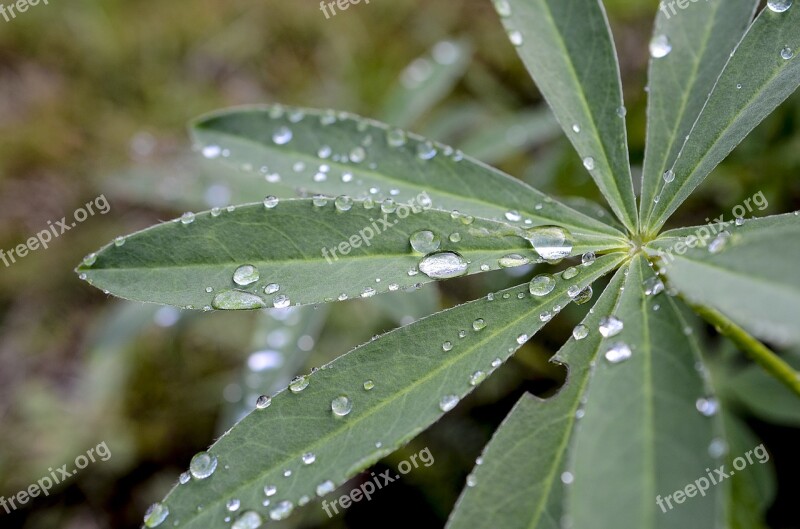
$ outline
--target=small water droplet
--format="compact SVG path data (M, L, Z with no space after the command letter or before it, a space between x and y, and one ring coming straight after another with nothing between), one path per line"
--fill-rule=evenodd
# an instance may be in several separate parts
M316 492L317 496L321 497L335 490L335 484L330 480L326 480L318 485L316 488Z
M231 529L258 529L263 523L263 519L256 511L246 511L232 524Z
M263 203L265 208L268 209L273 209L279 204L279 200L277 197L273 196L268 196L264 199Z
M271 497L275 495L277 492L277 487L273 485L268 485L264 487L264 492L267 497Z
M674 170L670 169L663 173L663 179L665 183L670 183L674 181L675 179L675 175Z
M365 391L370 391L374 389L375 385L373 380L368 380L363 383L363 387Z
M416 151L418 157L423 160L430 160L434 158L438 153L437 149L434 146L431 141L426 141L417 144Z
M665 287L664 283L660 278L656 277L652 277L646 280L645 280L643 284L645 295L650 296L654 296L664 291Z
M572 334L575 340L583 340L589 335L589 329L586 325L580 324L573 329Z
M487 325L484 319L480 318L474 320L472 326L474 331L478 332L479 331L483 330Z
M623 322L619 319L613 316L602 317L599 323L599 330L604 339L618 335L623 330L624 326Z
M447 352L451 350L452 350L453 346L452 342L448 341L445 341L442 345L442 347L443 351Z
M530 263L530 259L526 257L519 254L508 254L498 260L498 265L503 268L511 268L526 265Z
M351 399L345 395L340 395L332 400L331 405L331 409L335 415L342 417L348 415L352 410L353 404Z
M195 218L195 214L191 212L186 212L181 216L180 221L183 225L188 225L194 222Z
M312 203L314 207L320 208L325 207L328 203L328 197L324 195L315 195L312 199Z
M588 252L582 255L582 265L587 266L589 266L593 264L596 260L596 254L593 252Z
M672 45L669 38L665 35L658 35L651 40L649 47L651 57L658 59L665 57L672 51Z
M609 363L613 364L617 364L629 359L632 355L632 351L628 345L622 342L616 342L609 347L604 354L604 356Z
M285 295L278 295L273 298L273 307L278 308L286 308L291 305L291 301L289 297Z
M226 504L226 508L229 512L233 512L237 511L240 507L241 503L239 499L230 499Z
M429 230L420 230L411 235L410 239L410 243L414 251L426 255L438 251L441 245L441 239L436 234Z
M793 58L794 56L794 50L787 46L781 50L780 54L781 58L785 60L789 60Z
M476 386L480 384L486 377L486 373L480 370L473 373L470 377L469 382L471 386Z
M568 268L562 272L561 277L566 280L572 279L573 278L578 275L579 271L576 267L570 267Z
M264 293L269 295L277 292L280 290L280 286L278 284L274 283L270 283L264 287Z
M529 338L527 334L520 334L516 339L517 343L520 345L522 345L527 342Z
M595 166L595 161L593 157L589 156L583 158L583 164L586 169L590 171L594 170Z
M345 195L336 197L334 201L335 209L340 212L346 212L351 210L354 202L352 198Z
M512 44L517 47L522 46L524 42L523 36L521 32L516 30L508 32L508 36Z
M699 412L706 417L710 417L715 415L719 409L719 405L718 401L714 398L704 398L706 397L697 399L696 403L696 407Z
M144 523L146 528L154 528L160 526L167 518L169 514L169 510L167 506L160 503L154 503L147 510L144 517Z
M568 485L572 484L574 481L574 477L572 473L567 471L568 472L563 472L561 475L561 480L563 484Z
M494 5L497 12L500 17L506 18L512 16L512 10L508 0L495 0Z
M500 367L502 365L502 361L500 358L496 358L490 363L491 367L496 368Z
M364 148L359 145L351 150L349 157L351 162L358 164L364 162L366 158L366 152Z
M245 292L236 290L231 290L218 293L212 300L212 307L219 310L247 310L263 308L267 305L259 296Z
M722 457L727 454L728 450L727 444L724 440L719 438L714 438L710 444L708 449L709 455L713 458L718 458Z
M505 218L510 221L513 222L518 222L522 220L522 216L518 211L512 210L511 211L507 211L505 214Z
M193 478L201 480L210 477L215 471L218 465L218 461L216 456L207 452L200 452L193 457L190 463L189 470Z
M460 254L450 251L431 253L424 257L420 262L418 266L420 271L432 279L447 279L462 276L467 273L468 263Z
M387 131L386 138L387 142L390 146L395 148L400 147L406 144L407 140L407 136L405 132L399 129L392 129Z
M593 289L591 285L589 285L576 294L572 299L573 303L577 305L581 305L587 303L592 299L593 295Z
M581 128L579 124L576 123L572 125L572 129L574 133L578 134L581 132Z
M252 265L242 265L236 269L233 275L233 282L240 286L248 286L258 281L260 277L258 269Z
M735 220L735 225L738 227L740 227L744 225L745 223L745 219L741 217L737 217Z
M285 126L282 126L275 131L272 137L274 143L278 145L284 145L288 143L292 140L293 136L292 130Z
M314 453L308 452L304 454L303 454L301 460L302 458L302 462L306 465L309 465L313 464L316 460L316 456Z
M616 109L616 111L617 115L622 118L624 118L627 114L627 110L625 106L621 106Z
M726 231L723 231L716 236L708 246L708 251L713 254L717 254L723 251L727 245L730 238L730 233Z
M527 230L525 238L530 242L536 252L544 259L550 261L562 259L567 257L572 253L573 245L571 234L565 229L557 226L539 226Z
M530 281L529 286L530 293L534 296L541 297L550 294L555 289L556 281L553 277L547 274L542 274L535 277Z
M439 407L443 412L447 412L451 410L456 407L460 400L458 396L454 395L446 395L441 398L439 403Z
M303 391L309 384L309 376L298 376L293 379L289 385L289 390L293 393L298 393Z
M257 398L256 404L256 408L259 409L264 409L270 406L272 401L271 397L266 395L262 395Z
M210 145L202 148L202 155L207 159L214 159L218 158L221 154L222 150L220 146L214 145Z

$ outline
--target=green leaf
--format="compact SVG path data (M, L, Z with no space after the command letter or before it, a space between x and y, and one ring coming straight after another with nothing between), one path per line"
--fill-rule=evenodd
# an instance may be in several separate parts
M295 505L315 496L316 487L328 481L337 486L413 438L473 389L470 380L482 378L476 372L489 373L521 346L525 339L545 325L538 314L569 302L568 286L585 287L620 264L626 258L622 253L600 257L591 267L581 267L579 275L569 282L560 280L552 292L542 297L532 297L526 284L433 315L388 333L357 348L307 377L308 386L300 392L283 392L274 396L270 407L255 411L238 423L208 451L219 461L217 470L211 477L175 487L165 501L170 513L168 521L179 520L182 528L195 529L224 526L227 500L238 499L242 503L238 515L253 510L267 520L267 511L285 500ZM332 411L332 400L344 394L352 403L352 412L338 417ZM311 464L303 464L302 455L310 453L317 459ZM265 498L265 486L277 486L277 493ZM473 329L477 319L483 319L484 328ZM366 380L374 382L374 389L364 390ZM443 350L444 341L452 342L452 350ZM460 330L468 330L465 338L459 338ZM267 508L262 505L267 498L272 504Z
M428 55L416 59L406 67L392 91L388 95L380 113L385 121L401 128L408 128L448 94L465 72L471 59L472 49L467 41L450 41L446 40L437 43Z
M412 234L425 230L433 232L440 241L439 251L460 253L465 274L500 269L500 259L510 254L518 254L532 261L538 258L530 243L514 228L499 222L461 217L453 219L450 212L423 208L424 197L414 203L398 206L394 213L386 213L372 202L353 201L350 211L342 212L330 200L322 207L307 199L282 200L272 210L261 204L241 206L232 211L197 214L189 225L179 220L158 225L127 237L123 245L109 244L97 254L94 263L81 265L79 271L92 285L123 298L198 309L203 307L249 309L290 304L304 305L412 288L434 280L419 271L423 254L414 251L409 242ZM246 286L234 281L234 272L245 264L256 267L258 279ZM574 256L592 248L578 241L572 249ZM281 287L276 291L265 292L266 287L273 284Z
M717 165L762 121L800 85L800 33L796 30L800 22L800 9L794 8L778 14L766 9L758 16L739 44L719 78L714 89L676 158L669 161L676 180L662 188L659 200L645 220L650 236L658 232L668 218ZM789 56L789 51L795 56L789 60L782 58L782 52Z
M712 306L752 334L766 340L781 344L800 343L800 328L797 324L797 315L800 311L800 276L795 272L800 258L800 218L795 213L756 219L748 219L743 226L735 226L730 222L668 231L647 246L647 252L660 257L660 263L673 286L692 303ZM720 232L730 233L730 237L715 235ZM718 253L711 252L709 248L714 248Z
M604 8L600 0L506 0L495 2L507 31L519 54L570 140L573 144L615 213L630 231L634 232L639 227L628 154L623 101L618 60Z
M472 159L449 147L432 143L419 136L392 129L380 123L349 114L279 107L256 107L224 111L199 119L192 129L197 143L205 148L205 152L229 154L227 160L273 175L279 175L282 182L291 185L302 192L376 199L391 198L399 202L408 202L423 192L428 194L435 208L461 211L477 217L504 220L507 212L517 211L534 225L558 225L569 229L575 236L592 239L599 245L617 245L623 235L617 230L568 208L522 182Z
M594 331L580 341L572 337L553 359L567 365L569 370L567 382L557 395L544 401L527 393L522 397L500 427L482 455L483 462L472 473L474 484L465 488L447 525L448 529L471 529L475 527L501 527L505 529L561 529L564 495L562 475L566 468L568 453L581 405L591 374L591 368L602 342L601 334L596 331L601 317L612 312L620 295L620 287L624 283L626 267L619 270L582 324Z
M656 276L640 255L632 261L621 297L613 315L624 323L624 330L604 340L604 357L597 362L586 396L585 414L578 425L569 469L575 482L567 487L567 511L576 529L595 527L626 529L709 529L717 526L719 487L710 487L703 497L692 497L678 505L673 499L671 510L666 498L707 474L705 469L720 465L709 454L709 446L721 428L714 419L698 412L696 401L708 395L703 380L695 365L700 361L699 345L683 314L685 307L664 293L647 296L642 285L656 281ZM609 349L620 351L615 344L625 344L632 352L629 358L616 363L609 361ZM663 512L657 503L659 497L663 499Z
M655 205L654 200L664 182L664 173L670 168L729 58L751 21L758 4L757 0L727 0L729 1L697 2L684 9L672 11L667 3L663 3L656 20L653 38L654 42L666 35L672 48L671 52L664 57L650 59L649 77L647 135L640 209L643 223Z

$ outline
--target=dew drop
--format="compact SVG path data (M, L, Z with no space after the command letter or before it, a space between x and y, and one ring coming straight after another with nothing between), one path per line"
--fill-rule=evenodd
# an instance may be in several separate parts
M717 438L713 439L709 446L708 451L710 456L714 458L719 458L725 455L728 451L728 447L726 442L723 439Z
M530 263L530 259L526 257L519 254L508 254L498 260L498 265L503 268L511 268L526 265Z
M309 376L297 376L290 382L289 386L289 390L293 393L299 393L303 391L309 384Z
M351 162L358 164L363 162L366 158L366 152L364 148L359 145L351 150L349 157Z
M263 203L265 208L268 209L273 209L279 204L279 200L277 197L273 196L268 196L264 199Z
M324 195L315 195L312 199L312 203L314 207L320 208L326 206L328 203L328 199L329 198Z
M735 220L735 225L738 227L740 227L744 225L745 223L745 219L741 217L737 217Z
M193 478L201 480L210 477L215 471L218 465L218 461L216 456L207 452L200 452L193 457L190 463L189 470Z
M442 345L442 347L443 351L447 352L451 350L452 350L453 346L452 342L448 341L445 341Z
M649 45L650 56L656 59L666 57L672 50L672 45L669 38L665 35L658 35L652 39Z
M586 325L580 324L573 329L572 334L575 340L583 340L589 335L589 329Z
M516 342L520 345L522 345L527 342L528 338L529 338L527 334L521 334L516 338Z
M316 455L310 452L308 452L302 455L302 461L305 465L309 465L313 464L316 460Z
M448 251L429 254L420 261L418 266L420 271L432 279L445 279L457 277L465 275L469 264L459 253Z
M437 149L434 146L431 141L425 141L417 144L416 151L418 157L423 160L430 160L434 158L438 153Z
M719 409L719 405L717 400L713 398L699 398L696 402L696 407L699 412L706 417L710 417L715 415Z
M370 391L374 389L375 385L373 380L368 380L363 383L363 387L365 391Z
M512 10L508 0L495 0L494 5L498 15L504 18L510 17L512 14Z
M768 8L772 11L778 13L782 13L788 10L793 4L793 0L769 0L767 4Z
M461 241L461 237L460 233L456 232L455 232L451 234L450 233L449 240L454 243L457 243Z
M567 471L568 472L563 472L561 475L561 480L563 484L568 485L572 484L574 481L574 477L572 473Z
M407 141L407 137L405 132L399 129L392 129L387 132L386 137L387 143L392 147L396 148L405 145Z
M244 287L252 284L256 282L261 278L258 269L252 265L242 265L236 269L233 275L233 281L238 285Z
M505 213L505 218L510 221L513 222L518 222L522 220L522 216L518 211L512 210Z
M780 54L781 58L785 60L789 60L793 58L794 56L794 50L787 46L781 50Z
M664 291L665 287L664 283L660 278L656 277L651 277L643 283L645 295L650 296L654 296Z
M232 524L231 529L258 529L263 523L263 519L256 511L246 511Z
M439 403L439 407L443 412L447 412L451 410L456 407L460 400L458 396L454 395L446 395L441 398Z
M573 248L573 244L571 235L566 229L556 226L542 226L532 228L527 230L525 238L530 242L536 252L544 259L548 261L562 259L569 256Z
M713 254L717 254L723 251L727 245L730 238L730 233L726 231L723 231L716 236L714 240L708 245L708 251Z
M595 161L593 157L589 156L583 158L583 164L586 169L590 171L594 170L595 166Z
M572 279L573 278L578 275L579 271L576 267L570 267L568 268L562 272L561 277L566 280Z
M269 515L271 520L278 521L283 520L289 517L294 509L294 505L288 500L280 501L272 510L271 508Z
M352 400L348 397L344 395L340 395L332 400L331 405L331 409L335 415L342 417L348 415L352 410L353 405Z
M514 30L509 32L508 34L510 41L514 46L519 47L523 45L524 39L522 33L519 31Z
M469 382L471 386L476 386L480 384L486 377L486 373L480 370L473 373L470 377Z
M270 283L264 287L264 293L270 295L268 294L273 294L279 291L280 290L280 286L278 284L274 283Z
M277 492L277 487L273 485L269 485L264 487L264 492L267 497L271 497L275 495Z
M257 398L256 404L256 408L259 409L263 409L268 408L271 404L272 400L270 396L264 395L262 395Z
M663 179L665 183L670 183L674 181L675 179L675 175L674 170L670 169L663 173Z
M414 251L426 255L438 251L441 245L441 239L430 230L420 230L411 235L410 239L410 243Z
M588 302L592 299L593 295L593 289L591 285L589 285L578 293L572 300L576 305L580 305L584 304Z
M599 323L599 330L604 339L618 335L623 330L624 326L623 322L614 316L608 316L602 318Z
M316 491L317 496L321 497L335 490L335 484L331 480L327 480L317 485L315 493Z
M180 474L179 478L179 482L182 486L183 485L187 484L191 479L191 475L188 471Z
M186 212L181 216L180 221L183 225L188 225L194 222L195 218L195 214L191 212Z
M226 504L226 508L229 512L233 512L237 511L240 507L241 503L239 499L230 499Z
M257 309L266 307L265 302L259 297L253 294L236 290L231 290L218 293L212 300L212 307L219 310L246 310Z
M484 329L487 325L484 319L480 318L478 318L473 322L472 326L474 331L480 331Z
M582 255L582 264L585 266L589 266L593 264L596 260L596 254L593 252L588 252Z
M291 301L289 297L285 295L278 295L273 298L273 306L276 308L286 308L291 305Z
M272 137L274 143L278 145L284 145L288 143L292 140L293 136L292 130L285 126L282 126L275 131Z
M581 132L581 128L579 124L576 123L572 125L572 129L574 133L578 134Z
M550 294L555 289L556 281L553 277L547 274L542 274L535 277L530 281L529 286L530 293L534 296L541 297Z
M201 152L203 156L207 159L215 159L219 157L222 151L221 147L214 145L204 146Z
M165 521L169 514L169 510L167 506L160 503L154 503L147 510L144 517L144 525L148 528L154 528L160 526Z
M617 364L629 359L632 355L632 351L628 345L622 342L618 342L611 345L604 354L604 356L609 363L613 364Z

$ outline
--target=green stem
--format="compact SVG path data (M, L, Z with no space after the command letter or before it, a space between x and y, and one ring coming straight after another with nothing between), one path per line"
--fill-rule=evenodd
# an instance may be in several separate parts
M698 305L692 305L693 309L708 322L716 327L719 332L732 340L749 357L800 397L800 374L774 352L729 319L723 314L711 308Z

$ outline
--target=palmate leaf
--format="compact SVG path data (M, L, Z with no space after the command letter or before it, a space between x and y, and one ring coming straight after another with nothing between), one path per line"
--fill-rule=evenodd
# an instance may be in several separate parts
M646 247L653 256L661 256L660 263L671 283L686 298L693 303L710 306L721 312L752 334L766 340L782 344L800 343L800 329L797 324L797 315L800 311L800 276L795 272L800 255L800 217L794 213L757 219L749 219L741 227L730 223L679 229L666 232ZM714 233L728 233L720 236Z
M718 526L720 488L710 486L704 497L693 497L680 504L664 502L664 513L657 503L657 496L664 498L707 474L706 469L720 466L708 452L713 439L721 433L721 425L711 417L704 416L697 409L711 410L714 406L698 406L698 400L709 395L696 365L701 359L700 346L689 325L680 302L666 294L646 295L657 279L642 257L637 255L632 261L621 298L612 314L625 324L621 332L603 341L604 358L598 360L585 397L584 417L579 421L570 459L566 509L575 529L610 527L621 529L710 529Z
M537 298L529 294L526 284L436 314L390 332L346 354L306 378L307 386L300 391L278 393L266 409L259 409L242 420L208 450L217 460L217 469L210 477L175 486L164 502L170 512L167 523L178 520L182 528L193 529L221 526L231 513L224 507L230 499L240 500L239 517L253 510L265 521L271 509L303 504L317 493L323 495L406 442L434 422L545 324L539 314L570 303L569 286L584 288L619 265L626 257L623 253L600 257L593 265L580 267L579 275L568 281L558 281L553 292ZM343 395L353 409L347 413L333 413L332 401ZM264 488L275 486L277 491L267 496ZM270 506L262 505L269 498Z
M423 255L414 251L410 243L411 236L420 231L431 231L440 241L439 251L455 259L467 274L499 269L502 257L516 254L532 261L538 258L530 243L507 224L483 219L453 218L450 212L418 207L425 200L421 198L416 204L399 206L393 213L384 213L381 207L371 202L353 201L349 211L343 211L331 200L323 204L313 199L282 200L273 209L258 204L196 215L190 224L179 220L155 226L127 237L122 244L112 243L78 269L81 276L97 287L123 298L191 308L243 309L320 303L410 288L445 276L439 274L425 275L421 261ZM234 282L234 272L247 265L256 268L258 276L249 281ZM593 247L577 241L572 251L576 255Z
M758 5L758 0L723 0L693 3L685 9L672 12L667 3L662 4L656 19L653 40L654 46L667 34L671 51L665 57L651 57L649 73L647 136L640 207L642 219L647 218L654 205L653 201L664 182L663 175L671 166L704 105L731 53L748 27Z
M718 164L764 119L800 85L800 60L797 56L800 49L800 33L796 30L800 22L800 10L797 6L779 14L766 8L752 24L734 52L719 78L714 89L676 158L669 161L676 179L661 190L658 202L642 220L643 226L651 237L656 234L668 218Z
M528 394L522 397L500 427L482 456L483 462L474 469L469 487L465 488L447 525L448 529L471 529L475 527L501 527L505 529L562 529L564 486L561 475L566 471L568 453L581 405L591 373L591 365L595 360L603 340L597 329L602 316L612 313L620 295L620 289L625 279L625 267L618 271L582 324L593 331L581 340L572 337L553 360L567 364L569 370L567 382L557 395L545 401Z
M593 240L599 246L613 247L623 237L619 231L601 222L574 211L516 179L445 146L430 142L419 136L350 114L273 106L235 109L212 114L197 121L192 130L196 142L206 155L219 156L306 192L376 199L391 198L398 202L408 202L424 192L429 195L434 208L467 213L476 217L505 220L507 212L519 212L521 226L528 218L531 225L558 225L568 229L577 237Z
M495 4L511 40L562 127L613 210L631 233L639 226L629 161L619 65L605 11L601 0L497 0Z

